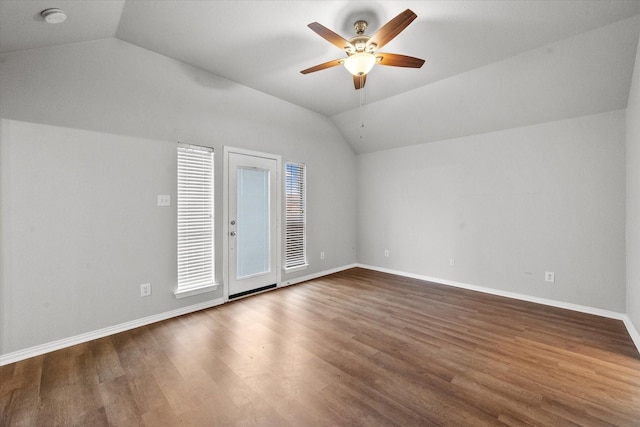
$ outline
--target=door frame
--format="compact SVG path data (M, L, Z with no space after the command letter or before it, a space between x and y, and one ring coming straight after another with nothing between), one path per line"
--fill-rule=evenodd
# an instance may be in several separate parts
M272 154L227 146L223 146L223 210L222 214L223 222L223 291L223 301L229 301L229 284L230 280L229 271L229 178L229 154L231 153L264 158L276 161L276 191L274 203L275 203L276 216L275 220L276 224L276 252L274 255L276 258L276 284L278 288L281 282L282 266L282 248L281 244L282 238L281 226L282 204L282 163L281 156Z

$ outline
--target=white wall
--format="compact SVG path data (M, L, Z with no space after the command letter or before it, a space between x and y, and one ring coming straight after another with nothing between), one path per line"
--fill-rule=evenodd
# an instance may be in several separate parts
M284 281L355 263L355 155L328 118L114 38L97 41L8 54L0 59L0 109L2 116L0 135L0 268L0 355L222 297L222 287L217 292L176 300L172 293L176 285L176 209L156 207L157 194L176 194L175 141L212 146L215 151L216 234L222 232L222 146L227 145L282 155L284 159L307 163L310 268L283 276ZM222 281L222 243L216 239L216 279ZM152 282L153 295L143 300L139 296L139 283ZM319 260L320 251L326 252L326 260Z
M634 72L629 97L626 118L627 151L626 156L627 160L626 164L627 172L626 182L627 208L626 214L627 224L626 235L627 287L627 296L626 311L636 330L640 332L640 42L639 40Z
M625 310L625 114L624 110L373 153L358 155L358 262L404 272L620 312ZM555 271L556 284L544 283L544 271ZM455 267L449 266L449 258L455 259ZM384 249L389 249L390 257L384 257Z

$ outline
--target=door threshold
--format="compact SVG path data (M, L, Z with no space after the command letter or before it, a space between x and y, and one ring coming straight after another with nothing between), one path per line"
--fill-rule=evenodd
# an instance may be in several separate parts
M254 289L234 294L229 296L229 300L249 295L255 293L263 291L274 288L278 285L274 283L274 284L269 285Z

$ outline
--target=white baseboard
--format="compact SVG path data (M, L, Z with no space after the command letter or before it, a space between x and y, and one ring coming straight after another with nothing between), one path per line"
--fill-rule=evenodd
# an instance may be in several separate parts
M395 270L363 264L356 264L357 267L422 280L436 283L485 293L550 306L556 307L618 320L622 320L637 349L640 353L640 336L631 321L626 314L602 309L560 301L532 296L491 288L463 283Z
M626 316L623 320L628 332L632 339L639 352L640 352L640 335L632 322L628 316Z
M57 350L93 340L160 321L216 306L225 303L224 298L219 298L214 300L192 305L178 309L154 315L97 330L51 342L9 353L0 355L0 366L9 364ZM356 263L344 266L327 270L305 276L283 281L278 287L283 287L306 281L356 267Z
M352 268L357 267L357 264L351 264L340 267L332 269L326 270L306 276L300 277L294 279L284 280L280 283L278 287L284 287L295 284L314 279L331 274L332 274Z
M55 341L32 347L6 354L0 355L0 366L9 364L57 350L75 345L143 326L171 318L194 312L222 304L224 302L222 297L214 300L192 305L166 312L153 315L139 319L108 327Z
M615 319L622 320L639 352L640 352L640 335L629 318L626 314L585 306L495 289L410 273L363 264L352 264L284 281L279 284L278 288L292 285L356 267L393 274L465 289L566 309ZM6 354L0 355L0 367L9 364L57 350L154 323L164 320L220 305L226 303L222 297L217 299L146 317L71 337L66 338Z

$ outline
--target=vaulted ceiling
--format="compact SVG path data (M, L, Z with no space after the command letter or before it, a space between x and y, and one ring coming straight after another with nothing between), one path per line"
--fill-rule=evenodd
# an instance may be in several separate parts
M602 1L582 0L561 1L256 1L28 0L0 0L0 53L4 53L114 37L167 56L330 117L357 153L361 153L626 108L640 29L640 0ZM408 7L419 17L385 47L385 51L425 58L427 63L420 69L376 66L369 75L364 90L355 91L351 75L341 66L306 75L299 74L301 70L345 55L306 26L315 20L348 39L354 35L353 22L361 18L369 21L368 35ZM45 25L38 13L49 7L63 8L69 17L62 25Z

